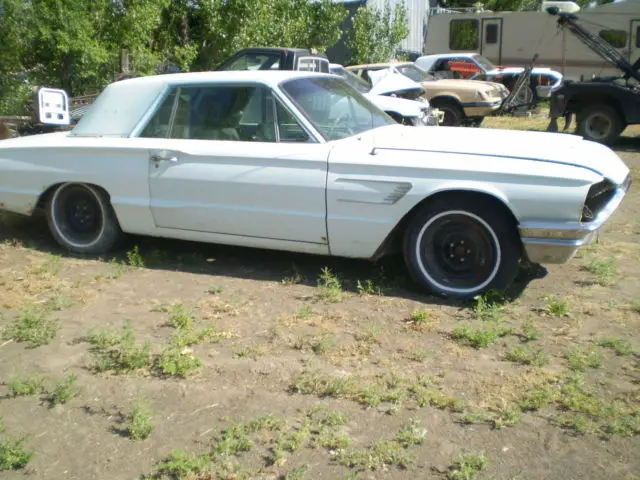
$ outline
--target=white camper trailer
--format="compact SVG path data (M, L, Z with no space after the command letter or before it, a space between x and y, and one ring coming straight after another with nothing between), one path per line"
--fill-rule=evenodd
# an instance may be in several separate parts
M616 70L571 34L557 27L557 17L550 15L545 11L531 12L497 12L477 11L457 12L452 10L432 9L430 13L425 50L427 54L465 52L476 51L500 66L522 66L531 62L535 54L539 55L537 66L550 67L563 73L565 79L575 80L588 79L597 76L618 75ZM575 13L585 27L599 35L620 51L622 55L632 63L640 56L640 0L626 0L586 9ZM543 8L554 5L569 13L576 11L571 2L543 2Z

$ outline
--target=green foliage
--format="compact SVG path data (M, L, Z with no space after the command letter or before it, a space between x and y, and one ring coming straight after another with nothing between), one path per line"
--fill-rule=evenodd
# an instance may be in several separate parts
M526 365L541 366L546 365L549 361L549 357L542 349L532 350L527 346L518 346L511 347L505 354L505 359L509 361Z
M43 389L43 379L39 377L28 377L30 378L16 379L9 382L8 386L10 394L14 396L25 396L36 395L42 393Z
M497 326L495 327L488 326L482 327L473 327L467 324L453 329L452 336L453 339L465 345L471 346L475 348L484 348L495 342L500 338L511 333L511 329L504 327Z
M128 264L133 267L138 268L144 268L145 264L144 258L140 252L139 246L135 245L132 250L126 252Z
M54 406L60 404L64 404L76 397L80 393L80 389L76 384L78 377L75 375L71 375L66 378L55 385L54 389L49 393L48 400L51 406Z
M36 347L49 344L56 334L59 327L58 323L54 320L49 319L46 312L41 310L30 310L20 312L18 319L3 332L4 337L27 343L32 347Z
M349 294L343 291L342 282L339 277L335 274L328 267L324 267L319 276L316 297L319 299L329 303L338 303L349 297Z
M477 456L473 455L466 455L462 456L450 466L446 476L447 480L475 480L480 472L488 466L489 460L486 456L482 455Z
M633 349L629 341L625 339L617 338L609 338L601 340L598 344L599 346L607 348L611 348L615 351L618 356L624 356L633 353Z
M552 315L560 317L569 316L569 306L568 302L564 299L558 298L554 295L550 295L545 298L547 306L547 311Z
M589 345L586 349L579 345L574 345L566 355L570 368L575 371L583 371L589 368L598 368L602 365L603 358L601 350L597 347L593 345Z
M602 286L611 286L616 282L620 274L616 261L617 260L613 257L605 259L594 258L590 263L582 268L595 276L596 283Z
M182 350L171 346L162 351L158 361L158 367L162 374L172 376L177 376L185 378L201 369L202 365L202 361L197 357L188 349Z
M79 339L93 345L93 352L96 358L96 364L95 366L98 371L105 371L112 370L116 372L127 372L142 369L148 369L152 363L150 349L151 345L149 341L141 345L137 344L135 335L131 324L131 320L127 319L119 333L115 332L110 332L106 330L90 331L86 338Z
M24 438L15 439L6 437L1 439L0 440L0 471L9 470L17 470L26 466L30 460L33 454L33 452L27 450L24 446Z
M358 64L390 61L395 55L399 44L409 35L407 10L403 2L398 2L392 9L390 2L386 2L384 8L380 9L364 5L358 9L353 19L353 29L347 34L346 45L351 51L351 63Z
M135 440L141 440L145 439L154 431L155 427L151 421L151 412L142 405L135 405L132 410L127 419L127 431L130 437Z

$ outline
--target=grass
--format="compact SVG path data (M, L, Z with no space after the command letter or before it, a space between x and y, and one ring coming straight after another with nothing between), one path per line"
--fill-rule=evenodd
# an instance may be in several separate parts
M209 287L206 292L211 295L216 295L221 293L224 291L224 287L216 285Z
M473 327L468 324L466 324L461 327L454 328L451 337L456 341L464 345L467 345L476 348L485 348L494 343L500 338L509 334L513 331L509 328L498 326L493 327L489 326L478 327Z
M62 404L66 404L80 393L80 389L76 384L78 377L75 375L70 375L63 380L57 383L49 394L47 398L51 407Z
M634 301L631 306L632 310L640 314L640 301Z
M135 245L131 251L127 251L126 255L128 264L133 267L138 268L145 268L145 260L143 256L140 252L140 249L138 245Z
M59 328L58 322L54 320L49 319L46 311L40 310L28 310L20 312L18 317L3 333L3 337L7 339L11 339L29 344L33 348L49 344L54 339Z
M454 462L449 468L446 474L447 480L475 480L483 469L484 470L489 464L489 458L483 455L464 455Z
M556 400L558 394L557 389L550 385L538 385L528 390L518 401L518 406L524 411L537 411L552 403Z
M113 371L117 373L121 373L150 368L152 363L150 350L151 346L150 342L146 342L141 345L137 344L130 320L126 320L119 334L106 331L102 331L95 336L89 335L85 340L94 345L94 353L96 357L96 362L95 366L98 371Z
M569 306L568 302L564 299L558 298L554 295L549 295L545 297L546 305L546 311L550 314L554 316L560 317L564 317L569 316Z
M537 329L532 319L528 318L524 323L521 330L520 337L526 342L534 341L540 338L541 334L540 330Z
M20 438L16 439L8 437L0 438L0 471L23 469L28 463L34 453L25 448L24 443L25 438Z
M504 356L505 360L525 365L539 366L543 366L549 363L549 356L541 349L536 349L534 352L529 346L514 346L506 352Z
M126 430L130 438L137 440L145 440L155 429L155 427L151 421L151 411L146 408L141 404L137 404L133 408L127 418Z
M350 468L361 470L386 470L390 467L394 466L403 469L409 468L414 462L414 456L408 451L412 447L422 444L427 433L426 429L422 428L417 422L411 422L410 424L403 426L393 439L382 440L378 441L367 447L361 449L350 451L341 451L337 457L339 463Z
M348 293L343 291L342 282L338 276L331 271L328 267L324 267L318 279L316 295L315 295L317 299L330 303L338 303L350 297Z
M170 323L175 329L190 330L196 321L195 317L192 312L187 312L182 305L178 305L170 307Z
M198 357L194 356L191 350L187 348L181 349L174 346L168 346L161 353L157 361L157 367L161 374L167 376L175 376L185 378L199 371L202 367L202 362Z
M504 309L504 305L506 301L504 293L492 290L481 295L474 297L473 311L476 317L483 320L492 319L496 319L500 317Z
M584 371L588 368L599 368L602 364L603 358L601 350L597 346L591 345L585 348L579 345L575 345L567 352L566 357L572 370L580 372Z
M322 397L339 398L349 399L366 407L374 407L384 403L399 404L405 401L411 401L419 407L432 406L443 410L460 411L461 405L459 398L447 394L432 385L429 380L421 377L411 378L397 376L393 374L380 376L373 382L368 383L358 382L352 377L335 377L317 372L305 372L296 378L290 389L293 393L297 393Z
M612 257L605 259L596 258L582 268L593 275L596 277L596 283L602 286L610 286L614 285L619 277L619 270L615 258Z
M8 385L10 395L15 396L28 396L41 394L44 390L44 380L40 377L26 377L28 378L15 379L9 382Z
M629 355L633 353L633 349L630 342L628 340L619 338L608 338L599 341L597 345L606 348L610 348L614 350L618 356L624 356Z

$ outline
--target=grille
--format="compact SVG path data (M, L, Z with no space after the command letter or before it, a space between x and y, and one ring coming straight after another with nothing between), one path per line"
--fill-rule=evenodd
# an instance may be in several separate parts
M614 185L609 180L603 180L603 181L593 185L590 189L587 196L583 209L581 222L586 223L593 221L615 194L616 190Z

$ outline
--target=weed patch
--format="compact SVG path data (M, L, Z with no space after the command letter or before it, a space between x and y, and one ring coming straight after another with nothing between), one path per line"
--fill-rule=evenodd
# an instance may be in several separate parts
M74 398L80 393L80 388L76 385L78 377L75 375L71 375L57 383L49 394L47 399L51 407L58 405L67 403Z
M527 346L515 346L507 351L504 356L505 360L525 365L543 366L549 363L549 356L541 349L533 350Z
M348 293L343 291L342 280L327 267L324 267L322 270L318 280L316 296L317 299L330 303L338 303L350 297Z
M569 316L569 306L568 302L564 299L559 298L554 295L549 295L545 297L546 305L546 311L550 314L554 316L560 317L564 317Z
M4 339L11 339L29 344L33 348L49 344L55 336L59 328L58 322L54 320L49 319L47 313L41 310L20 311L18 318L3 332Z
M8 385L10 395L15 396L28 396L41 394L44 389L44 380L39 377L27 377L29 378L15 379L9 382Z
M609 286L614 285L619 277L619 270L615 258L611 257L606 259L593 259L590 263L582 268L595 276L596 283L602 286Z
M590 345L586 348L579 345L574 345L566 355L566 359L568 360L570 368L575 371L584 371L588 368L598 368L602 365L603 357L599 348L593 345Z
M25 448L24 443L25 438L20 438L16 439L7 437L0 438L0 471L13 470L18 470L24 468L28 463L34 453Z
M446 475L447 480L474 480L478 477L479 473L487 467L489 463L488 457L481 455L464 455L454 462L449 468Z
M456 341L464 345L467 345L476 348L485 348L494 343L500 338L510 334L512 329L496 325L497 326L485 326L477 328L467 324L461 327L456 327L450 336Z
M633 353L633 349L629 341L625 339L615 338L607 338L609 339L604 339L598 342L598 345L605 348L610 348L614 350L618 356L624 356L629 355Z
M157 366L162 375L169 376L176 376L186 378L200 370L202 367L202 361L197 357L193 353L189 348L180 349L174 346L167 346L162 352L157 360Z
M145 440L155 429L155 427L151 421L151 412L141 404L139 404L134 406L127 418L127 424L126 429L129 437L135 440Z

